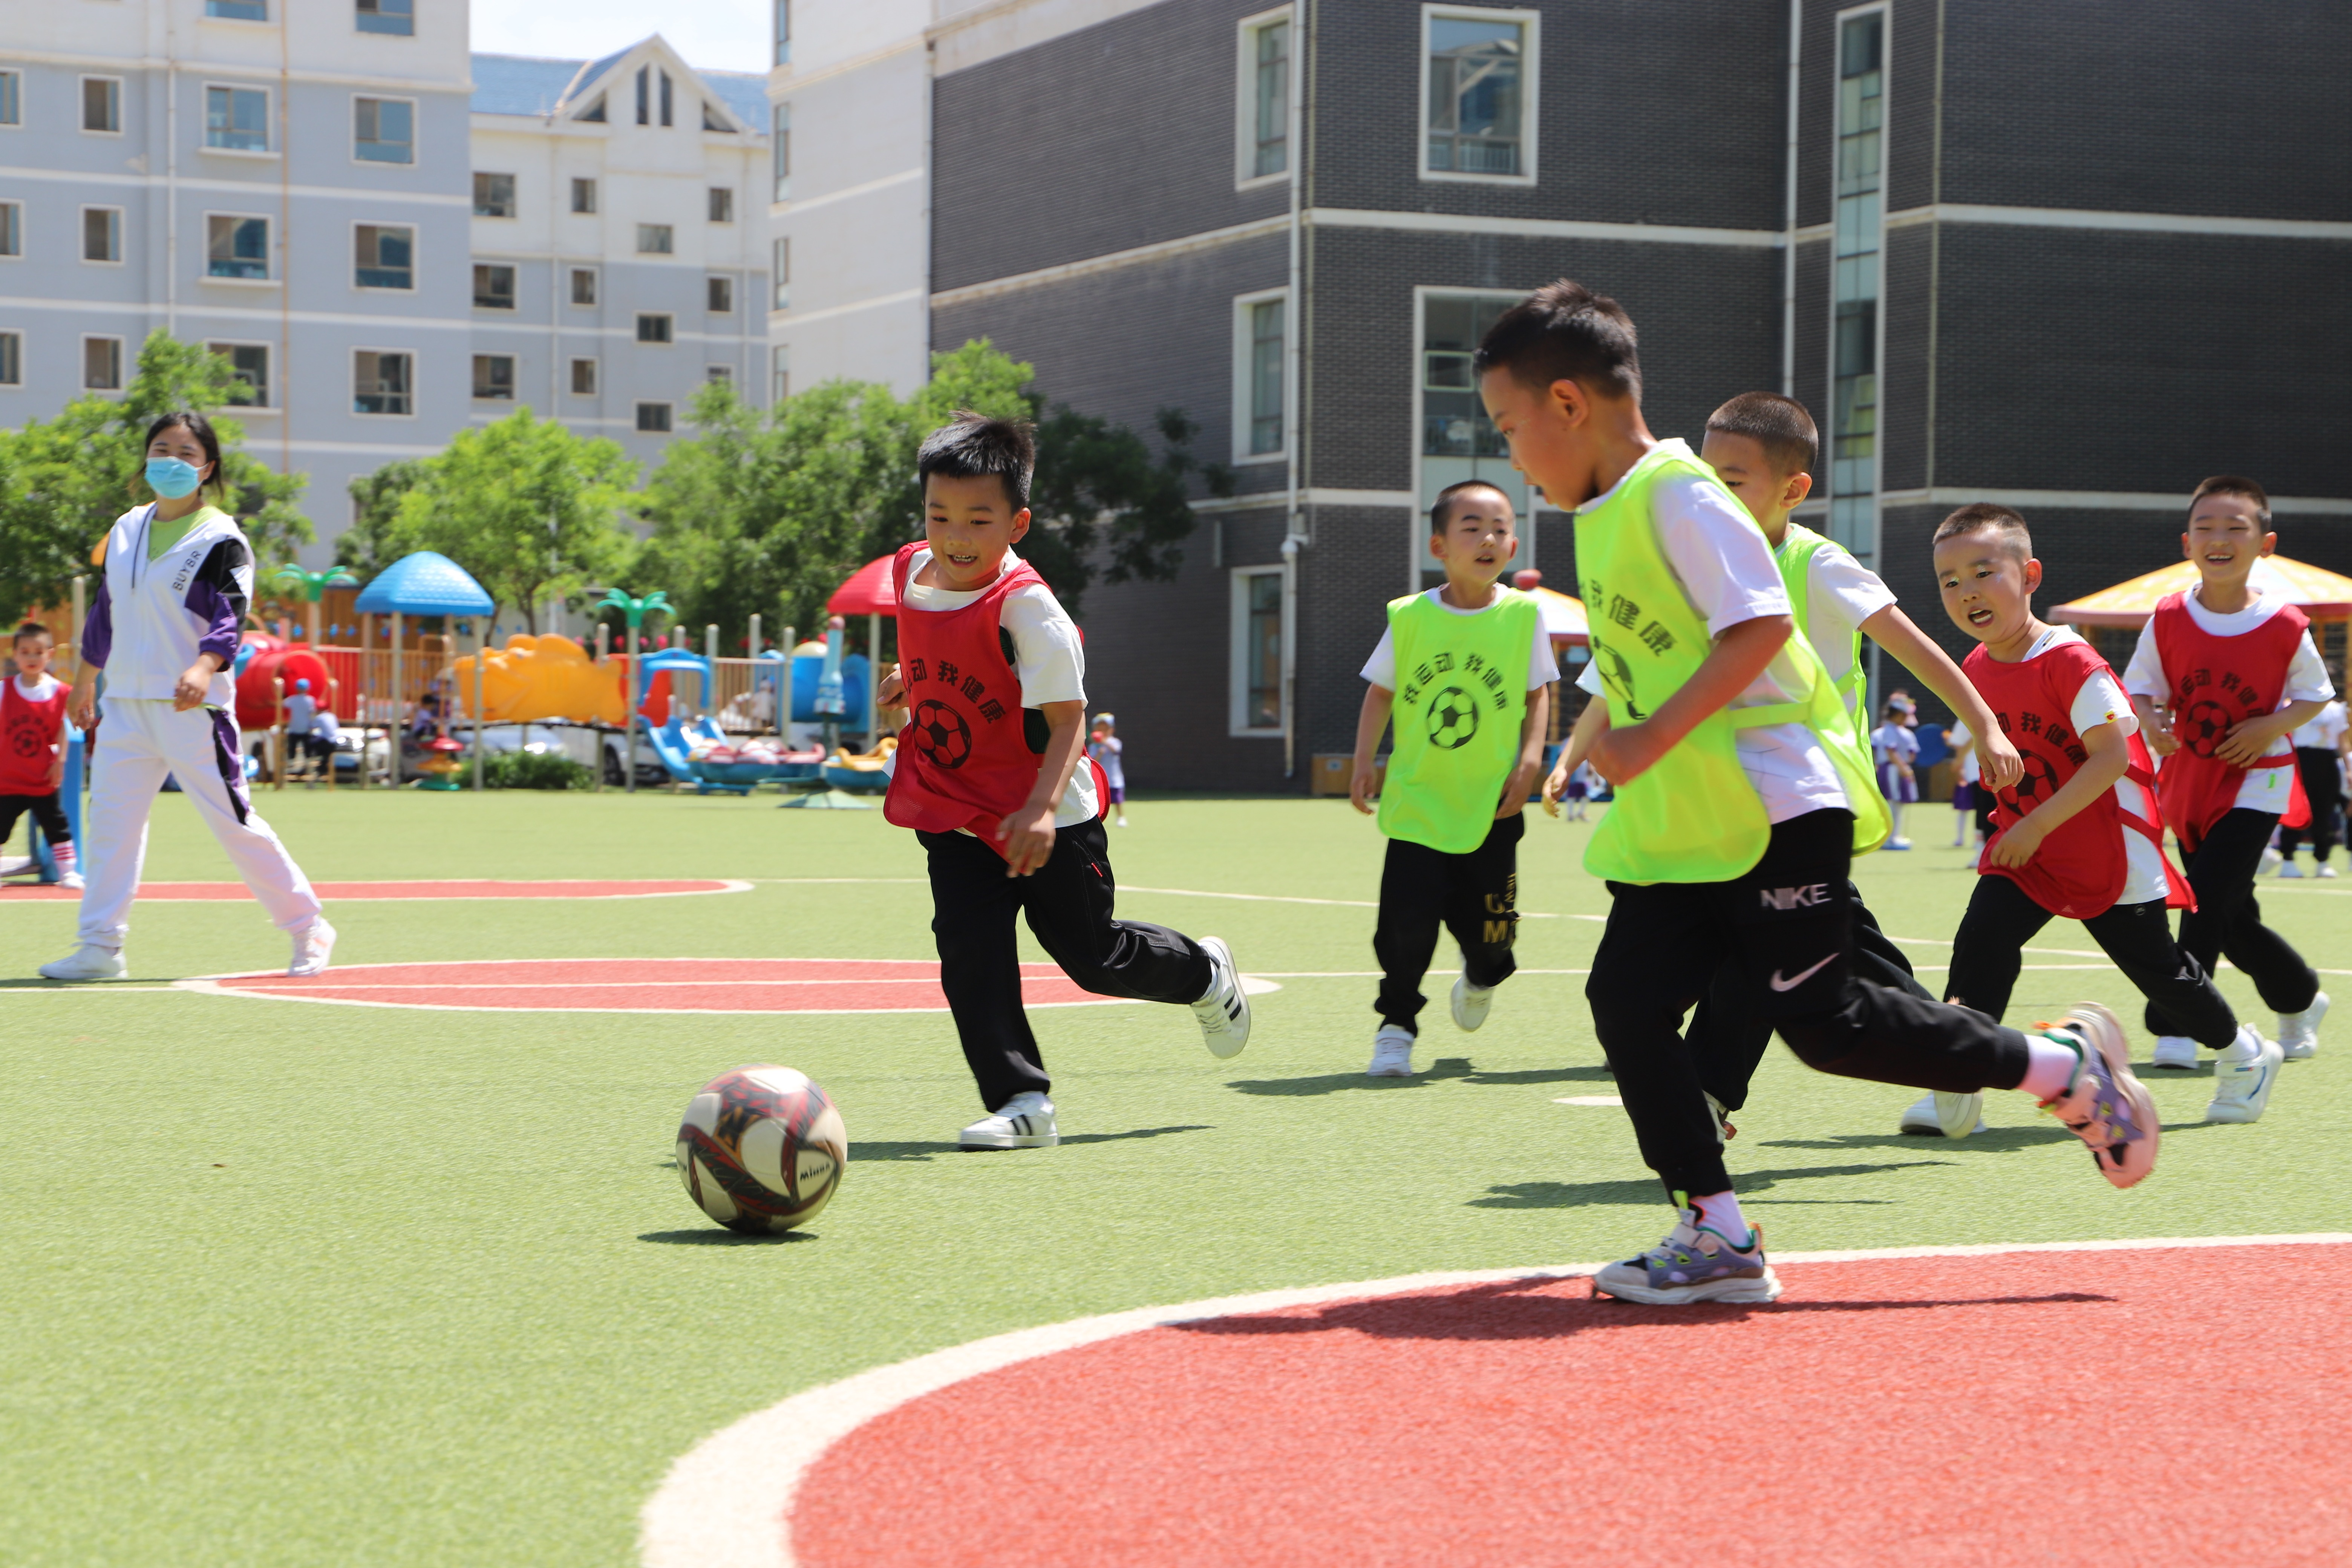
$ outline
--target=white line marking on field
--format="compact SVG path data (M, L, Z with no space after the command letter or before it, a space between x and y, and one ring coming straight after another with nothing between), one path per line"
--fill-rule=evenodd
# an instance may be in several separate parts
M1593 1096L1575 1096L1556 1098L1552 1102L1566 1105L1582 1107L1622 1107L1623 1102L1620 1096L1597 1095Z
M1378 909L1377 901L1255 894L1139 886L1121 883L1119 891L1244 901L1265 901L1308 905L1368 909ZM1555 913L1520 910L1518 918L1526 920L1588 917L1564 917Z
M169 994L178 988L173 984L64 983L46 985L0 985L0 993L27 994Z
M1000 1368L1150 1329L1201 1320L1477 1284L1590 1276L1601 1263L1556 1267L1429 1273L1304 1289L1270 1291L1111 1313L1000 1334L875 1369L796 1394L720 1429L680 1458L641 1511L640 1552L646 1568L793 1568L789 1521L801 1480L829 1447L866 1423L923 1395ZM2296 1235L1925 1247L1780 1254L1775 1263L1798 1264L2050 1252L2352 1243L2352 1232Z
M1294 978L1381 978L1383 971L1353 971L1349 972L1253 972L1257 975L1267 978L1286 979ZM1514 975L1558 975L1573 976L1589 974L1588 969L1540 969L1521 967L1514 971ZM1454 969L1433 969L1424 972L1430 977L1450 976L1461 973Z

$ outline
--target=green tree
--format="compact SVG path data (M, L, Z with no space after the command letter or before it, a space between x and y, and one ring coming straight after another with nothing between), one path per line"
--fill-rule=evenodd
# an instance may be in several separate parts
M349 491L356 506L352 525L336 539L335 563L369 579L410 552L401 546L398 530L402 500L425 479L426 459L412 458L396 460L350 482Z
M362 546L372 553L389 552L394 559L417 549L436 551L465 567L498 603L519 609L535 633L540 608L551 600L569 598L618 571L630 555L632 540L620 520L638 468L611 439L583 437L521 407L499 421L461 431L440 454L421 461L422 473L399 494L396 515L386 528Z
M222 411L244 400L243 384L219 355L157 331L142 344L133 378L119 398L87 394L73 400L52 421L33 420L18 430L0 430L0 616L14 618L30 606L63 601L72 576L90 572L90 554L117 517L149 496L142 482L147 426L161 414L185 409L207 410L221 444L227 509L237 515L262 565L282 559L316 535L294 503L307 481L303 474L278 474L242 449L243 428Z

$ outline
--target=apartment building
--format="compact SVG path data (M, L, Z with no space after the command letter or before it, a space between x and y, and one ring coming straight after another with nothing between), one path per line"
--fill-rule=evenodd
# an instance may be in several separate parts
M0 421L51 416L77 393L119 391L152 329L210 344L236 368L248 449L272 466L310 477L303 505L320 529L310 564L322 563L350 516L346 485L393 459L437 452L454 432L523 402L654 458L704 379L724 373L761 397L761 331L751 311L767 288L754 191L765 177L766 108L760 77L695 73L656 37L603 62L526 61L469 55L464 0L60 0L12 7L0 39ZM572 208L581 180L594 193L593 214Z
M1573 589L1573 523L1520 484L1476 399L1468 356L1492 317L1535 285L1570 275L1622 300L1641 325L1652 428L1697 440L1708 410L1739 390L1786 389L1814 409L1826 447L1807 520L1849 543L1939 630L1924 537L1943 511L1972 499L2008 500L2034 521L2053 603L2158 564L2177 552L2180 497L2206 472L2245 470L2273 488L2290 554L2352 571L2352 489L2331 458L2352 384L2352 128L2343 5L2042 6L2005 0L1474 5L1368 0L936 0L927 27L929 341L941 347L984 336L1034 366L1051 397L1146 430L1158 406L1184 407L1241 478L1236 497L1208 502L1177 582L1096 586L1087 595L1091 695L1118 712L1142 785L1299 788L1313 753L1348 751L1384 601L1427 584L1425 506L1447 482L1491 478L1521 503L1523 563ZM836 155L796 118L800 171ZM797 0L789 25L804 36L835 8Z

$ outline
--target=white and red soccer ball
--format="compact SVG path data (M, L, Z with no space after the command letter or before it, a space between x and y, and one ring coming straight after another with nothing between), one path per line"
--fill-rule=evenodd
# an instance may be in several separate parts
M731 1229L756 1234L785 1231L814 1218L834 1194L847 1160L846 1134L843 1118L822 1089L795 1068L753 1065L729 1072L705 1085L691 1100L677 1133L677 1163L687 1191L708 1215Z

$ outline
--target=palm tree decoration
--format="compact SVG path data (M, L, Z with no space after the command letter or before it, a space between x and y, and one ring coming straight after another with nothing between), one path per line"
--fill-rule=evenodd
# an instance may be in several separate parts
M359 579L340 567L321 572L307 572L296 564L289 563L273 574L269 582L301 591L308 603L308 636L310 646L315 648L320 644L320 604L324 593L331 588L354 588L361 585Z
M627 650L633 675L636 675L640 629L648 612L668 612L666 592L656 591L642 598L635 598L616 588L608 591L597 607L612 607L624 612L627 629ZM640 679L632 683L642 689ZM644 700L641 689L638 700Z

